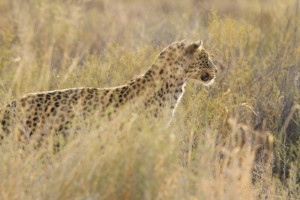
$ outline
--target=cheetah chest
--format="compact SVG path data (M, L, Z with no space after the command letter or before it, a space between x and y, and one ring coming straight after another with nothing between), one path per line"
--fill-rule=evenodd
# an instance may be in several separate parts
M181 88L172 95L171 102L171 106L172 108L176 108L176 107L180 101L183 95L184 91L184 87Z
M174 113L178 104L180 101L184 93L185 83L182 85L181 85L175 89L173 90L175 91L166 94L166 98L165 99L169 100L166 102L166 106L169 111L170 109L170 114L172 117Z

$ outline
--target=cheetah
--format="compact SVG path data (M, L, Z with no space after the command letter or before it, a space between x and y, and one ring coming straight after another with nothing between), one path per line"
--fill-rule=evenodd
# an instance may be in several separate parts
M212 84L216 76L217 69L209 57L209 55L202 45L202 41L191 42L185 41L174 42L163 50L157 57L154 62L146 72L134 78L124 85L110 88L91 88L87 87L66 89L28 94L15 101L12 102L0 111L0 124L2 127L2 138L12 132L14 127L18 127L17 132L25 138L31 138L35 135L48 135L51 133L58 133L62 131L67 131L72 124L72 119L78 116L85 118L96 112L105 115L110 115L119 111L124 105L132 104L139 99L140 107L143 111L157 118L165 114L172 117L178 103L183 95L185 86L188 79L195 79L206 85Z

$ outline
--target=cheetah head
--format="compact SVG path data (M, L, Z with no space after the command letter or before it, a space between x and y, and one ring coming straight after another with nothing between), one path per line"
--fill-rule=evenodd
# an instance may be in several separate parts
M197 80L201 82L205 85L207 85L211 84L214 80L216 76L217 69L209 57L208 53L206 52L202 46L202 41L197 41L186 46L184 50L188 63L185 70L187 79L188 78Z

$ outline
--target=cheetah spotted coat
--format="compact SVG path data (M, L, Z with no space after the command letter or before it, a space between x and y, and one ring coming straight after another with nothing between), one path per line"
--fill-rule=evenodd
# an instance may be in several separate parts
M204 50L200 41L191 43L186 41L180 41L172 44L162 51L148 70L143 74L136 77L124 85L110 88L74 88L28 94L15 101L12 102L0 111L0 120L2 128L2 136L0 130L0 135L2 138L11 133L17 131L20 136L29 138L37 134L42 136L67 131L72 124L72 120L77 116L85 118L97 112L99 116L108 115L111 117L125 104L133 104L139 101L139 107L145 112L156 117L165 114L172 116L179 101L183 94L185 85L188 79L194 79L198 80L204 84L209 84L214 80L216 72L216 68L210 59L208 53Z

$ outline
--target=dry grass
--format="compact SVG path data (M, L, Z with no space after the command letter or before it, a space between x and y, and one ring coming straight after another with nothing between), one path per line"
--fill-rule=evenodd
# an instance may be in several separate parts
M4 105L15 98L30 92L82 86L105 87L123 84L132 77L145 71L162 48L174 41L183 39L194 40L202 39L206 48L212 55L219 68L219 73L215 84L208 88L193 82L188 83L187 90L170 127L166 128L162 123L141 119L129 110L125 109L120 116L110 123L96 120L90 122L84 131L73 139L58 153L54 153L50 145L36 150L29 145L24 149L9 139L5 140L0 147L0 200L23 199L152 199L222 199L226 200L243 199L300 199L300 118L299 114L300 94L300 21L299 0L267 0L263 1L229 0L200 1L194 0L180 1L152 0L148 1L130 0L119 1L115 0L0 0L0 106Z

